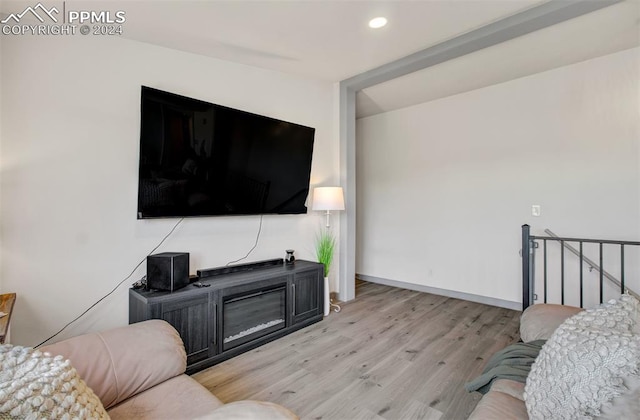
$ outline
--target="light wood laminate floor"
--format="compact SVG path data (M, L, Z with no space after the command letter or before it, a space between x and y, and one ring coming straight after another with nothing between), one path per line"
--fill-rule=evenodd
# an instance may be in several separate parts
M464 383L477 376L493 353L518 339L519 312L446 297L364 282L357 285L356 300L343 305L340 313L332 313L320 322L244 354L197 373L193 377L224 402L248 399L271 401L287 407L304 419L344 420L381 419L466 419L481 397L478 393L468 394L463 387Z

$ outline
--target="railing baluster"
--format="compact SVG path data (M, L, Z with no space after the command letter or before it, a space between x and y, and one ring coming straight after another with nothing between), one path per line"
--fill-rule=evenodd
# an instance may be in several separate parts
M530 266L529 264L530 272L529 277L531 280L531 292L529 297L531 304L534 304L537 299L536 286L536 276L535 272L536 262L535 263L536 255L536 250L539 244L535 240L531 240L530 249Z
M522 226L522 274L522 309L525 310L530 304L531 287L530 270L529 266L530 260L530 226L526 224Z
M580 306L582 309L583 305L583 253L583 243L581 240L579 243L579 255L580 277Z
M545 238L543 241L544 267L544 274L543 278L544 288L544 303L547 303L547 241Z
M600 282L599 289L600 296L599 300L601 305L603 302L603 278L604 280L603 271L604 271L603 264L603 244L601 241L599 244L599 260L600 270L599 268L600 276L599 274Z
M560 241L561 249L561 304L564 305L564 298L565 292L564 283L564 241Z
M625 281L625 270L624 249L624 244L621 244L620 255L621 253L621 293L624 294L625 292L625 285L624 287Z

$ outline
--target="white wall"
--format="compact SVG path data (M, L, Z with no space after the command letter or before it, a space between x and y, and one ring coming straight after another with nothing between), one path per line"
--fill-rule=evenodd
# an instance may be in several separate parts
M2 48L1 188L2 270L2 291L19 294L12 325L12 343L35 345L66 324L123 280L174 226L178 219L136 221L139 130L140 85L145 85L313 127L316 131L311 184L323 184L338 179L333 117L334 97L332 84L180 52L131 41L106 37L76 37L4 36ZM186 219L157 252L170 251L190 252L192 274L196 269L223 265L244 255L254 244L259 223L259 216ZM284 257L284 249L295 248L297 258L314 259L313 240L323 221L320 214L265 217L259 245L247 261ZM145 273L145 263L116 292L55 340L84 332L128 323L128 287Z
M640 109L639 104L640 50L636 48L497 85L358 120L357 125L357 273L364 275L514 302L521 302L520 225L530 223L535 235L548 228L563 236L579 236L640 240ZM542 217L531 217L532 204L542 205ZM635 278L636 291L640 289L640 279Z

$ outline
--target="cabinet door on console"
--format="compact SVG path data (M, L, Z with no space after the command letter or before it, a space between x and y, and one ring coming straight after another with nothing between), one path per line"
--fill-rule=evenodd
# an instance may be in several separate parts
M323 279L321 276L321 271L315 270L303 271L295 274L292 283L293 306L292 311L293 318L292 322L294 324L322 313L323 301L324 301L322 292L323 284Z
M216 320L217 316L215 304L215 300L207 294L193 297L186 299L182 298L173 300L165 301L160 304L161 308L161 312L160 317L168 322L177 329L184 343L187 355L187 364L189 365L213 356L217 353L215 331Z

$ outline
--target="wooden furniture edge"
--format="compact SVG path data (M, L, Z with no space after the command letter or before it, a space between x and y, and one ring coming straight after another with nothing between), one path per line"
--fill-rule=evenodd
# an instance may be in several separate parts
M9 293L5 294L0 294L0 310L8 315L1 317L0 319L0 344L4 344L8 333L13 310L16 298L16 293Z

